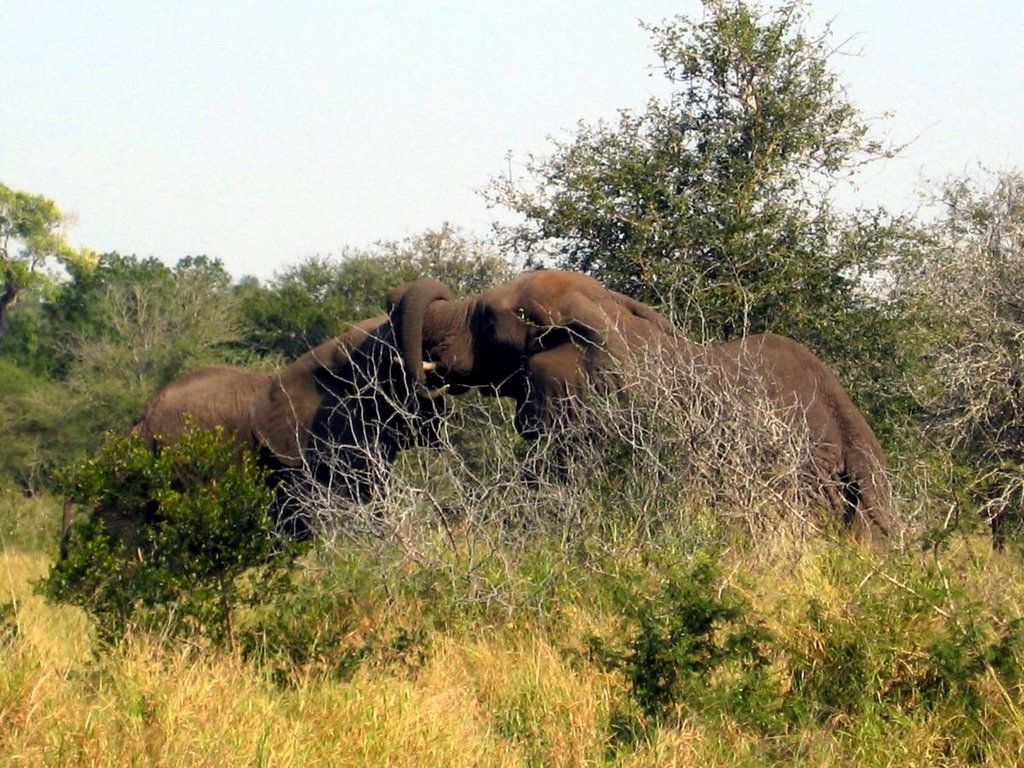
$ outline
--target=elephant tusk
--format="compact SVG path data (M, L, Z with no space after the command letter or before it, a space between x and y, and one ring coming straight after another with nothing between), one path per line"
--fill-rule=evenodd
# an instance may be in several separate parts
M419 397L432 400L442 396L446 393L450 385L444 384L443 386L432 390L422 385L418 385L416 389Z
M422 368L420 369L425 373L429 373L435 371L438 366L436 362L423 361L421 364ZM393 357L395 364L401 364L403 363L402 359L398 354Z

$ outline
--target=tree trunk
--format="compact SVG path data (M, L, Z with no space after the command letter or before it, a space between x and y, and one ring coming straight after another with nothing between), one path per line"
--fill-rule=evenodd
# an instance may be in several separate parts
M19 289L12 270L8 268L4 272L4 278L3 291L0 295L0 346L7 331L9 309L16 301L18 297Z

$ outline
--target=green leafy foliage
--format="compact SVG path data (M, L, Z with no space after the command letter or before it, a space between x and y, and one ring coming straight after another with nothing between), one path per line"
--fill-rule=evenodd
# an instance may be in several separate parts
M49 341L47 337L50 328L46 316L47 310L60 290L60 285L56 279L50 279L43 274L38 280L21 292L17 303L8 314L7 326L0 349L0 358L42 375L50 376Z
M592 274L613 288L667 310L693 339L724 340L768 330L795 337L836 367L858 401L884 418L908 403L898 400L902 378L911 361L901 345L903 328L872 285L887 261L918 246L914 222L877 211L840 212L831 201L830 190L865 161L893 154L868 136L867 122L851 102L829 63L835 51L827 32L815 37L806 30L806 3L789 1L766 13L753 3L707 0L702 20L681 17L647 28L671 93L637 110L622 110L617 123L580 124L572 140L556 143L549 157L530 160L525 181L509 178L491 185L493 199L525 217L525 223L504 230L507 242L535 261L554 260L558 265Z
M83 302L88 309L75 312L73 321L57 337L71 358L65 376L80 401L78 405L100 429L122 429L138 415L147 400L157 391L185 371L200 364L233 360L232 345L238 337L238 326L232 299L229 277L219 262L200 257L182 259L171 269L154 260L114 257L111 261L113 268L102 283L90 289L82 286L80 295L67 297L70 304Z
M628 682L631 695L645 716L658 722L677 713L680 707L696 712L708 707L725 709L731 716L759 725L776 721L781 692L769 671L769 658L765 651L774 638L750 616L749 605L736 593L719 585L718 571L708 558L698 558L676 572L664 573L654 594L645 594L640 586L620 586L618 601L624 625L622 636L616 639L588 638L591 651L604 666L621 670Z
M1024 632L1013 599L997 600L980 595L977 585L948 572L939 559L901 555L882 561L841 545L812 557L819 569L815 581L790 596L768 595L752 600L748 595L760 585L735 568L724 581L718 565L704 555L667 559L647 553L641 566L622 564L608 568L614 631L583 638L590 656L601 668L619 672L630 698L613 706L609 718L610 747L615 751L632 747L662 729L696 721L713 729L723 722L769 736L772 752L788 765L805 749L798 736L826 729L856 741L923 722L956 723L942 732L948 741L944 751L954 764L984 762L1007 730L1015 727L1020 692ZM777 584L797 586L788 575Z
M69 245L63 232L65 217L56 204L46 197L12 189L0 183L0 343L7 328L8 313L26 289L44 279L44 269L50 261L87 268L95 259L87 249L76 250Z
M287 587L289 568L299 550L278 540L269 511L274 497L266 472L257 465L255 457L226 438L221 431L188 430L179 443L154 454L139 437L110 438L95 456L70 469L64 476L68 498L89 510L88 520L73 527L66 545L67 554L55 564L42 586L45 594L58 601L81 606L90 613L104 639L116 640L132 625L173 635L202 635L216 642L233 642L232 616L237 607L275 598Z
M317 256L285 270L265 287L254 281L244 282L239 288L246 343L263 355L278 354L287 360L295 359L324 340L340 334L354 322L383 314L385 294L390 289L424 276L436 277L458 294L478 291L509 276L510 266L484 244L460 233L456 228L445 225L440 229L399 241L384 242L369 250L345 249L340 260Z
M47 312L53 328L53 355L57 365L56 375L68 378L118 378L121 386L161 387L189 367L210 362L223 362L230 356L230 345L237 340L238 328L229 275L219 261L203 257L184 257L172 268L153 258L144 259L112 253L101 256L97 268L88 272L74 271L74 279L62 290Z

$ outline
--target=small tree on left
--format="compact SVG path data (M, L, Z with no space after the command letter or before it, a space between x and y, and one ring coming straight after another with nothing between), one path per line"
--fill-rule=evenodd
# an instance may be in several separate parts
M80 606L90 614L102 639L114 642L133 626L170 636L202 636L216 643L234 644L234 614L239 606L255 604L281 594L288 586L290 570L300 549L279 539L270 513L274 492L255 456L230 441L220 430L189 429L179 442L154 453L138 436L110 438L97 453L66 472L63 479L69 499L89 509L89 519L73 527L64 545L65 553L41 584L41 591L53 600Z
M54 202L42 196L13 190L0 182L0 344L5 333L9 311L28 287L37 279L48 262L71 264L86 264L93 260L91 252L86 249L76 249L69 245L63 230L67 218Z

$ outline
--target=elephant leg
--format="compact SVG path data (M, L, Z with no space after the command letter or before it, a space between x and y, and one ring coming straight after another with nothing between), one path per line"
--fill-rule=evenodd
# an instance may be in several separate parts
M524 438L531 439L559 427L564 427L578 420L580 403L589 386L599 389L610 389L609 382L591 381L586 372L597 368L585 358L573 344L563 344L552 349L539 352L530 357L527 367L527 377L521 392L517 394L517 409L515 417L515 428Z
M850 494L848 499L853 516L850 527L855 539L867 543L887 540L893 534L892 491L888 475L881 460L874 450L856 443L845 450L845 473L848 479L848 487L855 492Z
M1015 539L1019 539L1024 528L1024 508L1018 506L1013 508L1003 509L992 515L990 519L990 524L992 535L992 543L993 549L1000 551L1004 550L1007 543Z
M851 531L856 539L860 539L857 521L857 506L860 492L855 481L846 472L841 449L838 445L828 442L818 442L813 445L811 460L814 484L821 496L825 506L838 516L836 520L843 528Z

